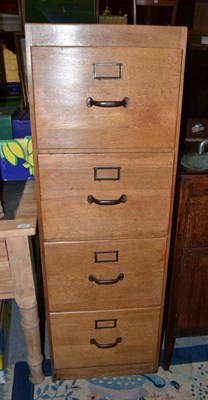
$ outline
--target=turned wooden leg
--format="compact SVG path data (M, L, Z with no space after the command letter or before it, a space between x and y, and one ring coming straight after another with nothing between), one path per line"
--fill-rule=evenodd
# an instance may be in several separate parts
M38 313L37 308L37 303L35 306L29 309L19 307L21 318L21 323L23 330L26 345L27 353L27 359L30 371L30 381L33 383L38 383L43 380L42 367L42 362L43 358L41 354L40 340L39 323Z
M43 358L41 352L41 346L38 314L34 280L33 273L33 268L28 237L20 237L11 237L6 239L8 254L11 270L15 299L19 308L21 317L21 322L25 339L27 355L27 359L30 371L30 381L33 383L39 383L43 381L44 377L42 370L42 362Z

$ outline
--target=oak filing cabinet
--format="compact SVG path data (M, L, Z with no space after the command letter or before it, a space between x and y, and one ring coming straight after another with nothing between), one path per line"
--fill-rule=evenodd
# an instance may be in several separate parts
M36 172L36 184L41 241L44 282L53 374L54 378L68 378L152 372L157 370L159 356L170 233L182 96L186 37L186 28L141 26L133 26L26 24L26 35L29 93Z

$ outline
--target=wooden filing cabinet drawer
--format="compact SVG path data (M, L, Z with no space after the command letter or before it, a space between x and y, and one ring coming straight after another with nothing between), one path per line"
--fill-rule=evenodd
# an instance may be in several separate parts
M134 309L136 310L121 310L80 313L51 313L49 317L50 321L55 369L64 368L92 367L142 363L155 363L157 358L157 346L159 323L160 309L144 310Z
M181 69L182 49L122 47L103 47L40 47L36 46L32 48L33 82L35 88L34 97L34 105L36 112L36 130L38 147L42 149L116 149L132 149L139 148L174 149L175 144L176 124ZM87 107L87 99L91 98L96 101L120 101L127 97L130 104L126 107Z
M161 303L164 274L164 262L166 243L166 239L161 239L130 240L119 240L99 242L46 243L44 244L49 307L49 311L59 311L98 310L104 307L110 309L130 307L159 306Z
M43 227L45 240L81 240L119 238L137 238L141 236L166 236L169 226L169 220L170 202L172 190L173 154L163 154L153 153L145 154L138 153L130 154L74 155L70 154L50 155L39 155L38 159L39 167L41 202L43 221ZM110 200L114 203L118 201L119 204L109 205L103 205L103 201Z

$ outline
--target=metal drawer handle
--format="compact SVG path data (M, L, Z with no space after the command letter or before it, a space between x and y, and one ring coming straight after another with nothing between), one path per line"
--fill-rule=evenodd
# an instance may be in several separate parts
M102 200L96 199L93 195L89 195L87 199L87 200L89 203L90 204L94 203L98 205L115 205L119 204L124 203L127 201L127 196L123 194L123 195L120 196L120 198L113 200Z
M89 275L89 278L88 278L90 282L95 282L96 284L103 285L108 285L115 284L121 280L125 279L124 278L124 274L122 273L118 275L115 279L105 280L101 280L97 279L94 275Z
M90 340L90 344L94 345L99 348L103 349L110 348L117 346L118 344L122 342L122 338L121 337L117 337L117 338L114 343L104 343L102 344L97 342L94 338Z
M115 107L122 107L126 108L129 106L130 102L129 98L128 97L124 97L123 100L119 101L98 101L94 100L90 97L89 96L86 100L86 103L87 107L91 108L93 106L102 107L106 107L110 108Z

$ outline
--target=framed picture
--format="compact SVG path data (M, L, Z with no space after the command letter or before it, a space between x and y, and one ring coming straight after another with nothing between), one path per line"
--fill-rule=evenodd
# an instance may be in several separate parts
M15 45L17 58L20 80L22 90L23 100L23 105L24 109L29 107L28 100L28 85L27 78L26 57L26 51L25 40L25 36L24 32L14 32Z

